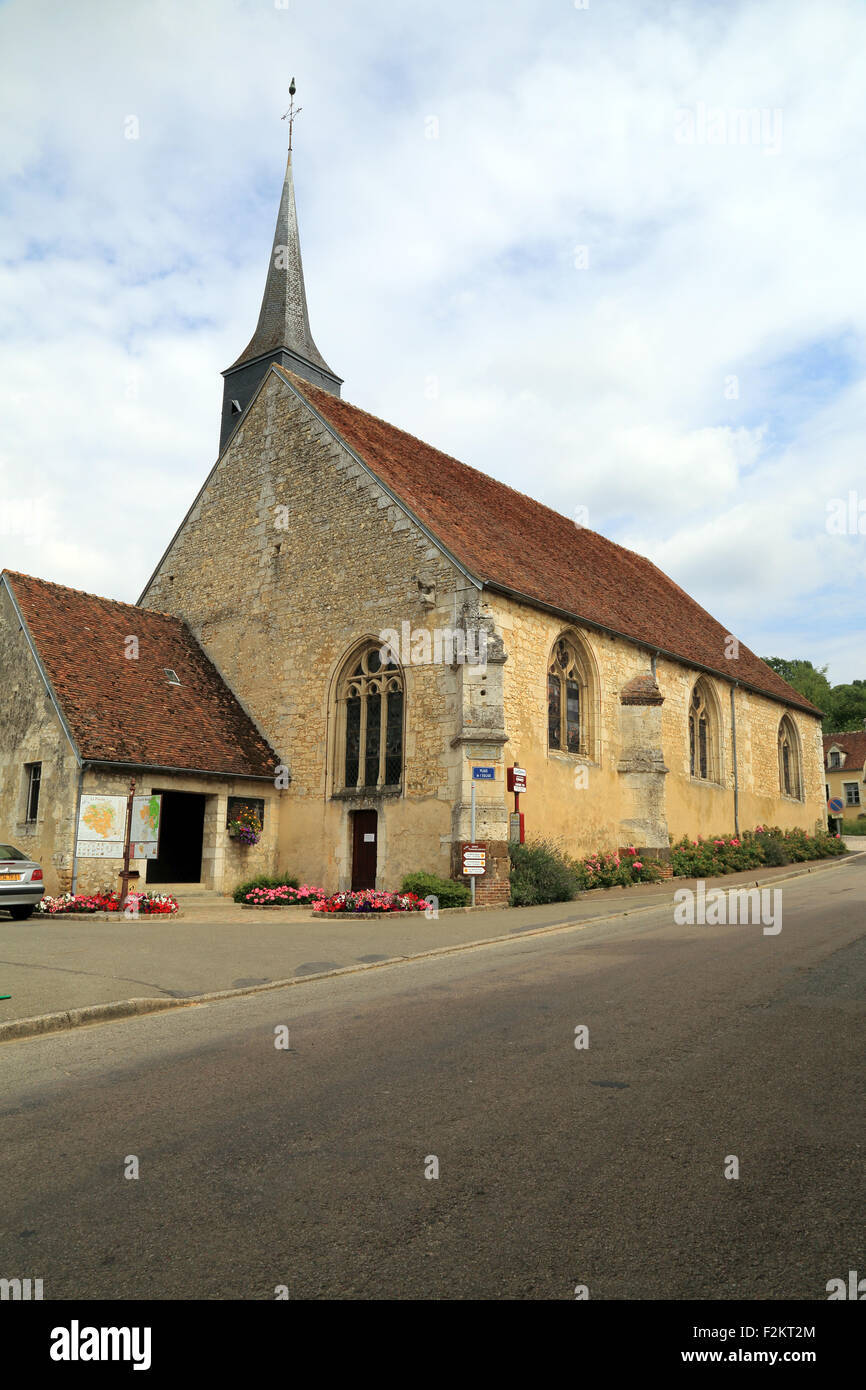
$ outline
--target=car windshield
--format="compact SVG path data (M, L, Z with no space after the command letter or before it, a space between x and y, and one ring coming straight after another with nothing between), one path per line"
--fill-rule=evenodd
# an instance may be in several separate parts
M24 854L12 845L6 844L0 844L0 861L7 860L27 860L28 856Z

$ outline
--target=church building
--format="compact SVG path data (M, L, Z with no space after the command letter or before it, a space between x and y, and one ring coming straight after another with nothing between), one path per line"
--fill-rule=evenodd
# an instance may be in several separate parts
M664 861L673 837L736 833L760 824L817 829L825 824L821 714L649 561L342 399L342 380L325 360L310 334L290 152L258 323L248 346L225 372L219 456L134 606L4 570L0 587L0 836L43 862L48 892L116 885L119 863L83 855L75 837L83 799L94 792L162 792L163 822L158 858L133 863L145 885L196 883L223 893L257 873L286 872L331 891L351 886L396 889L412 870L459 876L461 843L473 839L487 846L487 872L477 885L479 903L508 902L508 837L517 834L507 769L525 769L527 788L520 801L527 839L551 838L576 855L628 846ZM258 844L243 845L229 831L239 806L252 806L263 826Z

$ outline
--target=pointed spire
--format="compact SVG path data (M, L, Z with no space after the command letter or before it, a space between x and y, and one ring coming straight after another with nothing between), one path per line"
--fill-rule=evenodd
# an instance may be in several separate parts
M328 373L338 381L316 346L311 333L305 290L292 171L292 156L289 152L269 267L257 327L250 342L229 370L282 348Z
M300 109L294 107L295 82L293 77L290 89L291 105L285 116L289 118L289 151L274 239L257 327L248 345L232 365L225 372L220 446L222 450L273 361L285 367L332 394L339 396L342 382L325 361L312 338L306 298L293 180L291 139L293 122Z

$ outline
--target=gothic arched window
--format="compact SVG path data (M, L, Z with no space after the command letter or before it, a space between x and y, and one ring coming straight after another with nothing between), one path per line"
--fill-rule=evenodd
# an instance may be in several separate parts
M707 683L702 678L694 685L689 706L688 721L690 773L693 778L716 782L720 780L719 728L716 706Z
M548 667L547 684L548 728L548 749L586 755L589 751L590 689L587 666L575 643L567 637L561 637L555 643Z
M798 800L802 799L802 785L800 748L798 734L790 716L785 715L780 722L778 736L778 749L780 788L782 794Z
M398 788L402 779L404 703L404 682L399 666L392 659L383 664L378 646L371 644L349 662L340 683L338 697L341 713L342 747L337 767L342 767L344 790Z

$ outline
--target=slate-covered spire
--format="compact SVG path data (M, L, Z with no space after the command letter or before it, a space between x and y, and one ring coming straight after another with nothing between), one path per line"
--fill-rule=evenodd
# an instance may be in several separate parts
M253 359L283 348L322 370L338 381L317 348L311 334L305 290L292 171L292 156L289 152L271 256L258 322L253 338L232 366L231 370Z
M271 363L276 362L339 397L341 382L322 357L311 335L305 290L292 171L292 152L290 147L271 255L257 327L248 345L229 369L222 373L225 379L220 448L221 451Z

